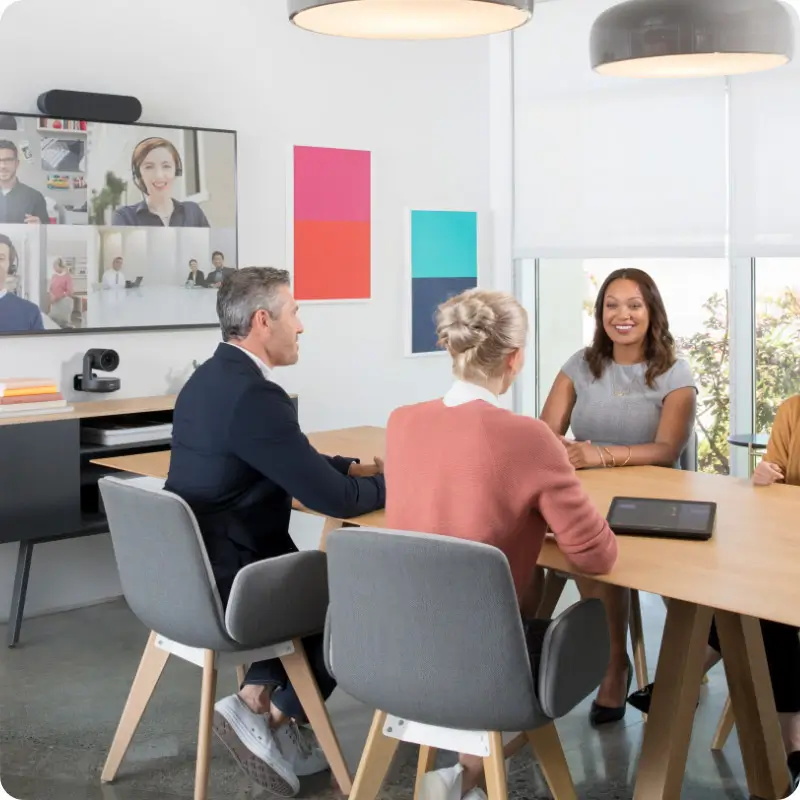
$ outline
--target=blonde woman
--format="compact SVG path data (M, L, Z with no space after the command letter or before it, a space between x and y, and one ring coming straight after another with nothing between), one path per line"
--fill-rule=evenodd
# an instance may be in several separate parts
M385 474L387 485L387 523L390 528L451 536L494 545L506 555L520 600L528 589L548 525L561 549L578 571L595 575L609 571L615 562L618 550L613 532L583 491L560 440L543 422L502 409L499 398L509 390L524 364L528 324L525 309L509 294L475 289L447 301L437 311L437 335L452 359L455 382L443 398L397 409L388 422ZM427 774L418 800L478 800L486 795L477 787L482 774L482 759L462 754L457 766ZM537 664L547 620L524 620L532 664Z
M62 327L70 327L74 302L74 292L72 276L61 258L56 258L53 263L53 274L51 278L49 287L50 303L50 309L49 316Z

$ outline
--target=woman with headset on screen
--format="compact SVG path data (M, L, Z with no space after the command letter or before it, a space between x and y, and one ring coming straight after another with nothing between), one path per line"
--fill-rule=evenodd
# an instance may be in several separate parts
M144 194L141 203L120 207L114 211L112 226L210 227L207 218L198 204L191 201L177 201L172 196L174 180L183 174L182 160L176 146L168 140L160 137L150 137L138 143L132 152L131 165L133 184Z

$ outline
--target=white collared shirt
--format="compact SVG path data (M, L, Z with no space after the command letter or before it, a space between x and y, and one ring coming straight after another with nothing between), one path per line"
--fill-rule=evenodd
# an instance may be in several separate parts
M266 380L271 380L271 369L260 359L252 353L244 348L232 342L223 342L226 344L235 347L246 354L259 368Z
M102 279L102 285L104 289L110 289L119 288L124 289L126 285L126 279L121 270L117 271L112 268L104 271Z
M446 394L443 399L444 405L450 407L461 405L476 400L483 400L497 407L502 407L499 398L486 388L479 385L461 380L456 380L452 387Z

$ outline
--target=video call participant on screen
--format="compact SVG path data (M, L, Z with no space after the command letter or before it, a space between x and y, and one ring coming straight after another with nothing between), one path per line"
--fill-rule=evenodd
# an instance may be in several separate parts
M124 289L126 286L126 278L122 271L123 261L123 257L115 257L112 263L112 268L104 271L102 282L103 289L114 289L119 288Z
M186 283L195 286L205 286L205 277L203 272L198 267L198 263L196 259L191 259L189 262L189 273L187 277Z
M198 367L179 394L174 410L171 460L165 488L183 498L195 513L223 604L227 602L237 572L254 562L298 551L288 531L293 498L319 513L345 519L384 507L385 485L380 462L361 466L357 459L322 455L313 448L299 426L296 408L283 388L271 379L274 368L294 365L299 359L299 335L304 332L286 270L250 267L226 276L216 301L223 341L210 359ZM239 693L220 700L215 707L214 730L232 753L246 754L236 759L252 780L285 798L296 795L299 789L298 777L324 771L328 766L312 732L297 726L307 716L279 658L251 664ZM322 633L303 638L303 645L323 699L329 697L337 685L326 669Z
M19 154L16 144L8 140L0 140L0 223L15 224L49 224L49 219L46 203L43 195L35 189L20 182L17 177L19 165Z
M121 207L114 212L112 225L117 226L209 227L209 222L198 204L191 201L177 201L172 196L175 178L183 175L183 165L179 152L173 143L161 137L150 137L138 143L132 152L131 169L134 184L145 197L140 203Z
M214 269L208 276L206 280L206 286L210 288L220 288L222 282L227 275L236 272L234 268L224 266L224 254L219 251L215 251L212 255L212 262Z
M74 304L74 292L72 276L61 258L56 258L53 264L53 274L51 278L49 287L50 303L49 316L62 327L71 326L71 321Z
M27 331L44 330L41 312L35 304L8 291L6 287L7 277L18 269L18 258L16 250L9 237L4 234L0 234L0 332L6 333Z

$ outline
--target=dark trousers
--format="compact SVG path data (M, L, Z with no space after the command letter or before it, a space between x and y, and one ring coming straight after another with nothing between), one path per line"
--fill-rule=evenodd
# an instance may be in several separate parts
M778 713L800 713L800 640L798 636L798 627L765 620L760 622L775 702ZM716 652L721 652L716 624L713 622L708 643Z
M274 690L272 694L272 703L284 714L302 723L307 721L304 711L295 691L279 658L254 663L249 667L244 680L244 685L273 686ZM325 664L322 634L316 634L302 639L310 667L319 687L322 696L326 701L336 687L336 681L328 672Z

